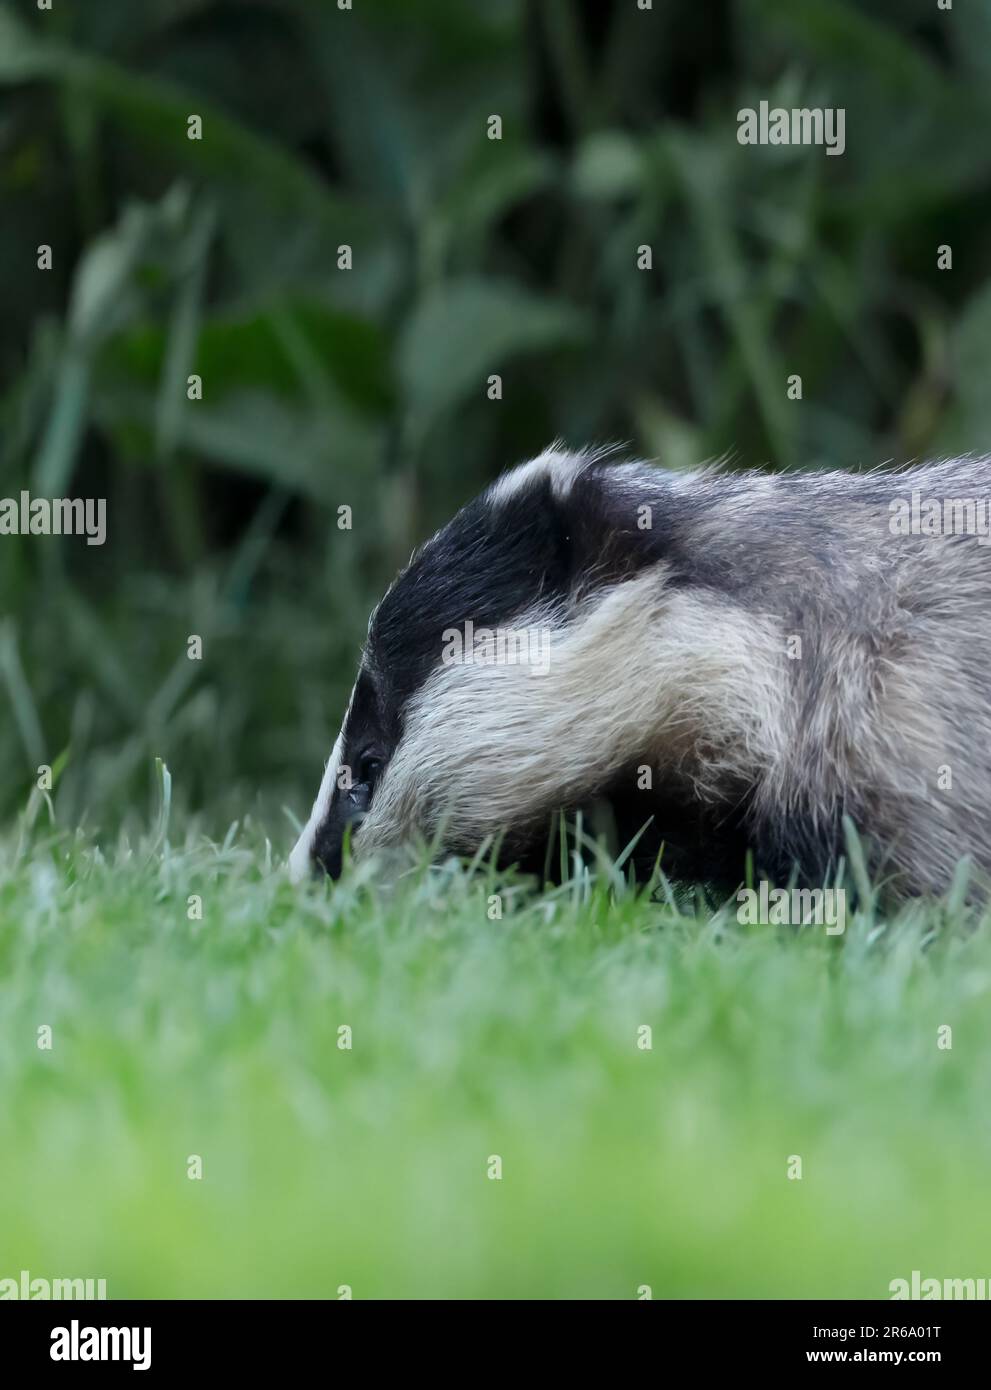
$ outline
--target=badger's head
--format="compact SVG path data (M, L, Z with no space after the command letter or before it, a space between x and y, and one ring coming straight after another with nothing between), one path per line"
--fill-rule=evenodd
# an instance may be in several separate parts
M680 580L669 521L678 504L658 470L551 450L496 482L421 548L375 610L351 700L307 823L289 859L295 881L317 868L338 877L346 835L356 858L423 838L450 852L469 854L498 836L506 860L529 860L544 843L553 812L604 799L623 805L622 830L629 831L661 812L685 822L699 802L699 736L718 746L733 720L720 705L720 689L740 683L740 642L724 612L703 612ZM700 672L695 649L707 650L708 669Z

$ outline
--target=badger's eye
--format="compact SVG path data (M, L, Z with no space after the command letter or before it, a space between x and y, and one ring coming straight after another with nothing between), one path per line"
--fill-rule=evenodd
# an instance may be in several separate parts
M365 785L372 783L380 773L382 764L380 759L373 754L364 754L359 760L357 770L357 783Z

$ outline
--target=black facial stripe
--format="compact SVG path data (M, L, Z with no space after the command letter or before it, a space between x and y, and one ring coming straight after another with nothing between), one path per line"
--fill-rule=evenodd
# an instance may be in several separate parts
M422 549L383 601L372 624L367 655L385 706L385 723L399 733L404 705L440 660L443 632L471 620L478 627L508 626L538 603L567 605L569 598L619 581L666 556L673 531L667 517L670 483L659 473L656 487L632 489L606 465L592 467L578 477L566 497L555 497L550 480L540 476L495 504L483 495L468 505ZM651 527L638 526L639 505L651 504Z
M496 509L480 498L464 509L420 552L383 602L372 625L369 656L390 708L400 711L441 658L442 632L471 620L478 626L494 626L510 620L540 598L562 597L569 579L565 521L549 503L549 485L544 486Z
M566 611L573 600L627 578L666 555L672 533L666 518L670 485L661 474L655 487L595 466L580 474L565 497L555 497L550 480L539 475L498 502L484 496L470 503L422 549L386 595L373 618L365 657L343 734L342 759L356 783L363 779L362 759L375 757L386 767L402 736L407 705L441 661L446 630L462 631L469 620L478 628L510 627L539 604ZM340 872L341 843L347 825L370 807L375 792L370 778L367 794L334 790L329 813L316 838L314 852L331 873ZM644 502L651 506L651 526L637 525Z

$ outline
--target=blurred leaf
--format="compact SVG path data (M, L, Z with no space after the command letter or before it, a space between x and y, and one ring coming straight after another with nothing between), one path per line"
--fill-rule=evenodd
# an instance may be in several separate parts
M37 39L5 4L0 6L0 81L20 82L33 79L46 67L46 43Z
M791 425L785 393L786 375L771 336L768 322L771 300L765 287L756 288L743 256L733 222L732 200L727 197L728 163L723 150L676 131L666 141L669 154L682 179L705 250L711 273L711 294L720 309L753 389L776 463L781 467L792 460Z
M208 204L198 212L180 255L180 281L172 312L156 410L156 452L160 458L167 458L175 448L180 427L179 418L188 378L193 368L201 318L208 250L214 231L216 219L214 205Z
M146 74L133 74L111 62L52 42L39 42L16 20L6 5L0 5L0 83L33 80L54 80L86 93L101 107L126 122L127 137L163 148L179 168L195 169L218 183L251 189L259 200L276 203L312 218L337 240L367 239L370 219L358 203L337 195L288 149L249 129L213 107L208 98ZM194 113L203 118L203 139L187 140L187 118Z
M416 432L423 431L472 393L484 400L487 377L518 356L576 343L588 329L584 316L569 305L531 295L514 284L466 278L439 285L421 301L403 329L399 346L399 370Z
M185 217L187 201L183 191L176 188L156 206L130 205L116 226L102 234L82 255L74 276L67 317L67 335L55 390L55 399L35 465L35 486L41 495L62 495L71 477L88 414L92 361L100 344L136 314L142 299L135 279L138 266L155 241L174 239Z
M698 467L706 455L698 429L689 422L677 417L658 400L646 398L638 402L637 413L639 432L644 442L647 457L658 461L664 468L674 471L682 471Z
M576 196L591 199L612 199L636 192L642 180L644 167L641 153L635 141L623 131L604 131L592 134L580 145L576 154L571 175Z
M33 774L46 761L45 740L33 693L24 672L19 650L17 629L12 619L6 617L0 624L0 677L6 689L28 765Z
M991 391L989 387L989 364L991 360L991 283L987 283L963 312L952 336L951 351L955 388L953 405L937 441L939 449L946 452L971 452L987 455L991 438Z
M443 239L437 250L438 264L450 248L459 262L476 260L479 245L491 233L493 225L514 206L548 188L555 174L555 165L546 155L522 148L501 149L497 156L493 154L492 142L482 140L426 223L424 233L427 242L440 231Z
M965 0L951 12L946 12L946 18L951 21L948 25L948 39L963 65L984 83L985 92L991 89L991 7L986 3L969 3Z
M788 32L801 46L811 48L822 61L835 60L868 71L872 81L883 82L894 90L928 105L947 106L958 116L966 106L987 106L986 95L975 90L961 92L920 48L883 21L844 0L792 0L784 7L775 0L745 0L744 9L749 15L750 33L757 35L767 34L767 27Z
M350 501L356 481L373 470L382 446L380 432L343 408L328 401L326 410L316 415L309 410L295 409L267 395L245 390L227 392L220 401L213 402L206 389L203 401L187 401L177 422L177 446L233 469L258 476L327 503ZM96 415L106 429L128 441L127 452L136 456L151 449L152 398L135 390L100 395L95 404Z
M203 377L212 397L248 387L265 388L287 396L299 395L302 386L299 366L286 343L284 332L287 323L296 331L322 371L326 372L351 404L363 413L380 416L389 408L393 395L384 337L374 323L318 302L290 299L270 302L249 317L212 315L201 323L196 342L193 369ZM147 384L157 381L163 367L167 334L159 325L145 323L120 334L105 354L110 376L122 370Z

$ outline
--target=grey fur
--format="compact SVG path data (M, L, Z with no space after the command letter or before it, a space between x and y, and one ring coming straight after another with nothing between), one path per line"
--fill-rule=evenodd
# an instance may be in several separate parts
M505 600L504 621L522 624L539 616L553 628L550 685L538 687L531 672L440 665L441 610L464 576L465 559L456 546L464 512L427 545L373 616L362 670L376 687L377 720L393 734L362 735L390 745L353 842L356 855L440 832L447 847L467 853L503 828L511 850L529 844L556 805L573 807L636 785L637 769L651 766L700 858L726 823L740 831L717 867L728 882L743 872L736 853L744 841L767 872L815 881L832 871L843 851L843 816L849 816L867 842L871 869L901 894L945 890L960 857L970 854L983 877L991 873L991 547L981 535L894 534L892 505L912 498L991 499L991 460L968 458L865 473L667 473L644 464L613 464L556 449L498 482L469 515L484 520L485 543L493 586L511 594L511 576L500 573L499 525L516 532L531 514L552 512L570 549L560 577L521 562L519 595ZM402 663L402 622L414 615L428 635L428 660L390 706L390 668ZM297 877L316 853L341 799L326 782L292 860ZM437 603L437 661L429 661L430 617L422 605ZM338 751L347 751L352 709ZM643 819L660 812L645 801Z

